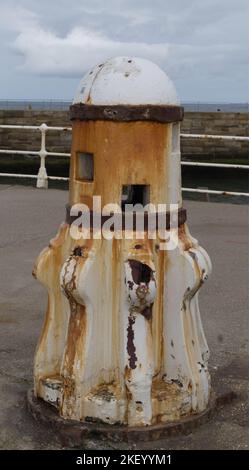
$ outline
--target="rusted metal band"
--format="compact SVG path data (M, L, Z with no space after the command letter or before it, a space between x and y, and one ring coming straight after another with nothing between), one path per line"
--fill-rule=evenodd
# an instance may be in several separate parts
M107 120L120 122L141 121L152 121L164 123L168 123L180 121L183 119L184 113L184 108L180 106L160 105L110 105L112 106L104 105L91 105L80 103L70 106L70 119L83 121L92 120Z
M45 423L45 425L51 427L56 430L56 434L64 446L76 446L76 442L79 447L85 444L85 439L105 440L105 442L127 442L132 443L137 441L144 442L148 442L173 436L185 434L194 430L199 426L207 422L209 418L213 417L220 407L230 403L236 398L235 393L229 389L225 389L220 386L211 394L208 406L204 411L185 416L174 422L169 422L146 426L139 426L135 427L131 426L115 425L106 424L95 422L86 422L66 420L54 412L54 408L44 401L34 396L33 390L29 390L27 396L28 409L31 413L37 422Z
M128 224L130 229L134 231L139 229L142 225L146 232L149 228L151 231L151 227L149 224L149 216L148 212L128 212L130 216ZM153 225L153 229L158 230L163 229L170 229L171 226L175 226L177 224L175 222L170 220L171 212L167 212L165 213L154 213L155 221ZM90 229L97 229L102 228L106 221L113 217L114 214L108 215L99 214L89 211L90 219ZM66 223L70 225L83 214L79 209L78 215L72 216L70 215L71 207L70 205L66 205ZM180 208L178 211L177 223L178 227L186 222L187 216L186 209ZM122 219L122 230L127 229L126 223L127 223L126 215L127 213L123 212L121 213ZM110 231L114 231L114 223L110 227ZM85 222L87 225L88 221L85 216ZM82 222L84 225L84 217L82 217ZM140 223L143 222L143 225Z

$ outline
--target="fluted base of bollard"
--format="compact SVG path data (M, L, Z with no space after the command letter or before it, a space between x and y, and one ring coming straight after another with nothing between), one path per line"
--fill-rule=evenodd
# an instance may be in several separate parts
M114 425L110 425L97 422L81 422L70 420L66 420L59 416L57 409L41 399L34 396L33 390L29 390L27 395L28 407L35 420L53 429L62 445L67 447L85 445L88 439L103 440L111 442L124 442L155 441L167 437L182 434L187 434L193 431L194 429L203 424L215 414L218 407L230 402L236 397L235 393L230 390L222 390L221 393L217 392L212 392L208 407L202 413L190 415L175 422L142 427L133 427Z

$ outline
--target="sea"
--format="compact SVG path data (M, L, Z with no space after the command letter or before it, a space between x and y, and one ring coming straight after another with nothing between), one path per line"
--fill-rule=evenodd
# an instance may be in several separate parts
M0 109L13 109L24 110L29 109L40 110L67 110L72 103L72 100L20 100L4 99L0 99ZM194 112L249 112L249 103L243 103L201 102L182 102L181 105L185 107L185 111Z

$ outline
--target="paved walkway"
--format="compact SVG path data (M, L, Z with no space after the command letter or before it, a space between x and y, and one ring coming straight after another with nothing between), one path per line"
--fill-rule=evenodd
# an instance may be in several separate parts
M43 321L46 303L46 292L31 276L32 267L36 257L41 250L55 234L64 217L64 208L67 201L68 192L59 190L39 190L29 187L0 185L0 363L0 449L55 449L61 447L52 431L43 428L33 421L26 408L25 398L27 389L32 385L32 362L36 345ZM228 204L186 201L185 206L188 210L188 221L191 232L207 250L213 262L213 274L201 291L200 304L204 327L211 352L210 368L215 380L227 384L238 393L238 397L233 403L222 408L214 419L187 436L176 437L154 443L143 444L143 448L168 449L245 449L249 447L249 346L248 287L249 273L248 268L249 226L248 207ZM87 442L88 448L96 446L96 442ZM101 443L97 448L107 447Z

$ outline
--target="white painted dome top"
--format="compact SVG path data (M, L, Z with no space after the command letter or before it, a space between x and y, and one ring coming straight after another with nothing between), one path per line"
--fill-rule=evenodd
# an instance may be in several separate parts
M174 85L165 72L152 62L145 59L130 57L117 57L109 59L103 63L97 65L86 74L81 81L77 92L74 99L73 104L80 103L98 105L115 105L119 104L130 105L145 105L149 104L156 105L179 105L179 102Z

